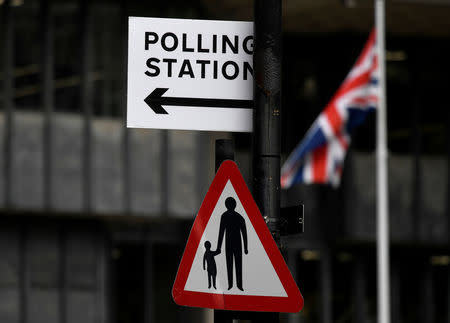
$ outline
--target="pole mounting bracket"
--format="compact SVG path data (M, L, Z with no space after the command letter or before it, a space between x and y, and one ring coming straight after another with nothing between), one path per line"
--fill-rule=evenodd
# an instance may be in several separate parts
M287 207L282 207L280 214L280 232L281 236L284 236L304 233L304 204L299 204L299 205Z

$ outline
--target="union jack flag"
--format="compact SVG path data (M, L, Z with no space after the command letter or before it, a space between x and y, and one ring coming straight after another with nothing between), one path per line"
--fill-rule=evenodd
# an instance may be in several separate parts
M376 108L378 101L378 81L379 77L378 58L376 51L376 39L375 30L373 30L360 56L335 95L315 121L302 140L296 147L282 166L281 173L281 188L288 188L297 183L323 183L330 184L335 187L339 185L341 177L345 155L350 143L350 135L353 129L364 121L368 113Z

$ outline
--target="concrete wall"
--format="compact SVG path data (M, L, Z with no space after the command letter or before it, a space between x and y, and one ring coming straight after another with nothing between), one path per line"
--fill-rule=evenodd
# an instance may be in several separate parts
M57 225L36 221L29 223L7 221L3 220L0 230L0 251L3 255L0 259L0 322L5 323L17 323L26 315L26 321L31 323L82 322L90 323L106 321L107 312L105 283L107 279L107 271L105 257L109 256L106 237L102 232L85 225L70 225L70 230Z
M399 242L412 241L416 243L432 244L437 243L447 243L448 230L447 209L447 160L442 157L423 156L420 160L419 193L419 201L414 201L414 179L413 158L409 156L390 154L389 159L388 179L389 183L389 202L390 230L391 240ZM376 211L375 206L376 191L375 158L374 154L353 154L350 158L349 167L345 170L351 174L347 178L345 199L346 232L351 237L364 240L373 240L375 236Z
M167 131L167 147L163 147L162 140L163 130L135 129L126 130L121 120L97 119L92 122L91 182L92 213L104 215L122 215L129 214L154 217L165 216L167 212L173 217L193 217L200 204L214 174L214 143L216 138L228 138L230 134L186 131ZM12 205L13 210L41 210L44 206L43 114L27 112L15 112L14 117L12 147L12 183L11 187ZM83 121L79 115L63 114L55 114L52 125L51 151L52 149L51 204L52 210L58 212L83 213L83 152L82 141ZM4 206L4 179L1 171L0 178L0 208ZM124 157L124 131L129 131L128 161ZM3 168L4 158L3 139L0 143L0 165ZM0 133L3 133L4 123L3 115L0 113ZM129 195L129 209L127 211L125 197ZM168 149L164 156L163 149ZM129 186L126 187L127 175ZM163 184L167 187L165 194ZM124 168L128 162L128 170Z
M214 175L214 139L230 137L224 133L135 129L129 130L128 169L124 167L124 126L120 120L93 120L91 161L92 173L92 213L100 215L123 215L130 214L148 217L164 217L193 218ZM326 237L363 240L373 240L375 236L375 162L373 154L351 153L347 159L342 187L337 190L319 186L298 186L282 193L282 205L305 204L306 232L304 236L307 240L320 240ZM440 157L421 157L420 162L420 201L413 201L414 179L413 157L391 154L389 158L389 193L391 236L394 241L410 241L428 243L444 243L447 236L446 198L447 194L447 161ZM53 123L52 152L51 205L53 210L78 214L83 212L82 121L79 115L56 114ZM43 121L41 113L15 113L13 132L12 175L12 200L14 209L40 211L43 207ZM250 176L250 154L238 151L236 157L247 180ZM0 193L5 191L3 174L0 174ZM0 165L4 164L3 148L0 152ZM4 128L3 119L0 114L0 133ZM126 209L126 192L129 196L129 210ZM4 205L3 194L0 195L0 207ZM126 175L129 181L127 193Z

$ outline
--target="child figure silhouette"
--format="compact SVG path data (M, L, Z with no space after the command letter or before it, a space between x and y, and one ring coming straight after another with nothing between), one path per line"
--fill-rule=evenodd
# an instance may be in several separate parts
M211 279L213 284L214 289L216 289L216 282L217 270L216 263L214 259L214 257L220 253L220 251L212 251L211 249L211 245L210 241L205 241L204 245L206 250L204 254L203 261L203 270L207 270L208 276L208 288L211 288Z

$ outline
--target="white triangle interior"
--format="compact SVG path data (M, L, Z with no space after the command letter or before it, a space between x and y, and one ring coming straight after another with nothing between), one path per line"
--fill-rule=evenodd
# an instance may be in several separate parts
M221 194L200 240L190 272L184 290L191 291L219 294L288 297L273 266L234 189L232 183L228 180ZM243 287L244 291L239 290L236 286L236 273L233 269L233 288L228 291L228 285L225 254L226 254L225 237L222 244L221 253L214 257L217 267L216 290L212 286L208 289L208 275L206 270L203 270L203 257L206 250L204 244L207 239L212 244L211 250L215 251L217 247L218 237L221 215L227 210L225 206L225 198L232 196L236 201L236 210L245 220L248 239L248 255L242 254L242 273Z

